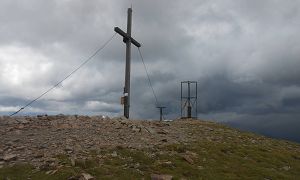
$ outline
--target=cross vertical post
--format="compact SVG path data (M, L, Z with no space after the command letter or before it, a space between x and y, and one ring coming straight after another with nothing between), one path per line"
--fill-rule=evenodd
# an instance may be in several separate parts
M124 116L127 118L129 118L130 98L130 81L131 61L131 43L135 45L136 47L140 47L141 45L136 40L131 37L132 15L132 8L128 8L127 17L127 33L126 33L119 28L117 27L114 28L115 32L116 32L122 36L123 36L123 42L126 43L126 57L125 76L125 83L123 101L124 99Z
M128 39L126 41L126 59L125 76L125 82L124 95L125 99L124 110L124 117L129 118L130 99L130 79L131 61L131 41L132 40ZM131 33L132 17L132 12L131 8L128 9L127 26L127 34L130 38L131 37Z

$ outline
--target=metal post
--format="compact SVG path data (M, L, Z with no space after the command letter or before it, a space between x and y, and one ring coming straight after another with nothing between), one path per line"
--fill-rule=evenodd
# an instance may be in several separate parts
M124 116L127 118L129 118L130 99L130 78L131 60L131 39L129 38L130 39L126 39L126 59L125 76L125 82L124 95L125 99L124 106ZM130 38L131 37L131 33L132 17L132 9L128 7L127 27L127 34Z
M198 116L198 109L197 111L198 107L197 103L198 99L197 99L198 97L197 90L198 92L197 88L197 81L195 85L196 85L196 89L195 96L196 94L195 99L196 103L195 101L196 105L196 108L195 106L196 109L195 108L196 113L195 117L196 117L197 120Z
M190 89L190 81L188 81L188 99L186 100L188 100L187 115L188 118L191 118L191 104Z
M182 81L181 84L181 117L183 117L183 110L182 112L183 108L183 103L182 90Z
M163 109L167 107L156 107L160 109L160 121L164 120L163 119Z

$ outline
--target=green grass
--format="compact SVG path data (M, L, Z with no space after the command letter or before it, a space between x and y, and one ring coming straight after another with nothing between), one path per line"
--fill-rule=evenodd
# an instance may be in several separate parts
M66 179L71 176L77 173L72 169L64 168L60 169L59 173L58 173L54 175L50 175L46 174L46 171L38 171L32 166L28 164L21 164L11 167L5 167L0 169L0 179L3 180L7 179L14 180L33 179L39 180L37 179L46 180L57 180Z

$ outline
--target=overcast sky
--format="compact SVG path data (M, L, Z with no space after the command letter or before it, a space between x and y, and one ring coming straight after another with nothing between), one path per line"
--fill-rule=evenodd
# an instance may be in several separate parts
M238 1L228 0L192 0L188 1L176 0L135 0L129 1L105 0L54 0L50 1L32 0L0 0L0 114L5 115L18 109L58 82L81 63L114 34L113 28L117 26L124 30L126 29L127 8L133 5L133 21L132 34L142 45L141 49L156 93L160 104L166 106L167 119L180 116L180 82L186 80L198 81L198 118L211 119L233 124L276 136L300 140L300 70L300 0L242 0ZM21 113L76 114L100 114L114 116L122 115L122 107L119 99L123 95L125 60L125 45L118 34L109 45L90 62L60 86ZM131 105L131 118L158 118L158 111L155 107L155 101L147 80L137 49L133 45L132 50Z

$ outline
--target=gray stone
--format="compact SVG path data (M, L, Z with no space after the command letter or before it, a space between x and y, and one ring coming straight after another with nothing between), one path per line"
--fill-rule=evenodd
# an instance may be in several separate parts
M9 161L16 160L17 159L17 155L15 154L5 154L3 157L4 162L5 161Z
M205 168L203 166L199 166L197 167L199 170L203 170Z
M285 166L280 169L287 171L292 167L288 166Z
M111 119L113 120L122 121L126 121L128 119L126 117L122 116L120 117L115 117ZM122 123L122 122L121 121L121 123Z
M40 158L44 157L44 153L40 152L39 152L35 154L34 157L35 158Z
M11 118L7 120L6 123L7 124L9 125L18 124L18 123L19 122L14 119Z
M47 144L43 144L38 147L39 149L43 149L48 148L48 145Z
M76 161L75 158L72 157L71 159L70 157L71 165L74 166L76 165Z
M15 117L15 120L22 124L28 124L29 123L29 119L28 121L27 118L23 116L17 116L19 117Z
M56 170L50 170L46 172L46 174L51 175L55 174L58 170L59 169L54 169Z
M173 176L164 174L159 175L157 174L151 174L151 180L172 180L173 178Z
M20 139L18 137L17 139L13 139L12 142L16 142L14 143L19 142L20 142Z
M152 128L148 127L144 127L146 131L150 133L151 134L155 134L157 132Z
M12 146L14 143L10 141L9 141L4 144L7 146Z
M189 156L188 155L184 155L182 156L184 160L191 164L195 164L194 163L193 159Z
M72 152L73 150L73 148L71 146L67 145L64 150L68 152Z
M171 161L165 161L167 162L162 162L163 165L171 167L173 164Z
M25 146L19 146L21 147L16 147L15 150L20 151L20 150L24 150L25 148Z
M89 174L87 173L82 173L81 176L80 180L94 180L95 178Z
M132 127L132 131L136 132L140 132L141 130L142 129L134 125Z
M68 180L78 180L82 177L79 175L75 176L72 176L67 179Z
M117 152L115 151L110 155L113 157L117 157Z

